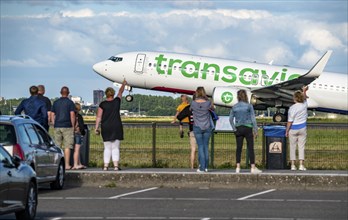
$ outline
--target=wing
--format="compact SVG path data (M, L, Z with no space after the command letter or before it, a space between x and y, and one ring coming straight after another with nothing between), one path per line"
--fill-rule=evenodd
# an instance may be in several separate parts
M251 90L252 94L256 96L260 104L275 103L269 105L280 106L288 106L294 103L292 98L294 91L301 89L304 85L308 85L320 76L324 69L332 53L332 50L326 52L312 68L305 74L297 78L274 85L253 90Z

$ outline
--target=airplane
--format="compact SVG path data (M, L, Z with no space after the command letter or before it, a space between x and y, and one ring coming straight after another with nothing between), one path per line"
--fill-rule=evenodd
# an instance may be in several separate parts
M177 53L142 51L137 51L118 54L93 65L93 69L96 73L109 80L116 83L122 83L125 78L130 86L128 89L131 93L131 87L192 95L198 86L203 86L208 96L212 97L214 104L220 106L231 107L238 102L237 97L237 90L246 89L249 99L255 110L265 110L269 107L277 107L277 112L273 117L273 121L278 122L286 121L287 110L293 103L292 94L306 85L310 86L307 95L308 108L313 110L348 115L347 93L348 85L347 74L328 72L323 71L333 51L327 51L310 70L284 66L278 66L271 63L265 64L193 55ZM126 101L132 101L133 97L129 93L126 97ZM281 109L285 109L285 113L281 113Z

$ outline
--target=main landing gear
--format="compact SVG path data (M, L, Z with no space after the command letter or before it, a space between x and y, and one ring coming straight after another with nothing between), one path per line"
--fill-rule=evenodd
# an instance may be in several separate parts
M287 122L288 109L285 109L285 112L283 113L282 114L278 108L276 114L273 115L273 122L278 122L276 123L283 122Z

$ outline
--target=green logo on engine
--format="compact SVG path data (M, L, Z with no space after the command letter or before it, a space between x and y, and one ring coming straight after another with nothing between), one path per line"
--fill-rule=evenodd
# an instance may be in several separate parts
M221 96L222 103L223 102L226 104L228 104L232 102L233 100L233 94L230 92L224 92Z

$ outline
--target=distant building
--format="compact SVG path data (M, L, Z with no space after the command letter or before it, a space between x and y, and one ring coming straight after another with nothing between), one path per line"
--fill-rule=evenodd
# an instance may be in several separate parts
M83 103L82 97L78 96L72 96L71 99L74 103L78 103L82 105Z
M95 105L99 105L103 100L104 95L104 91L102 90L94 90L93 93L93 104Z

